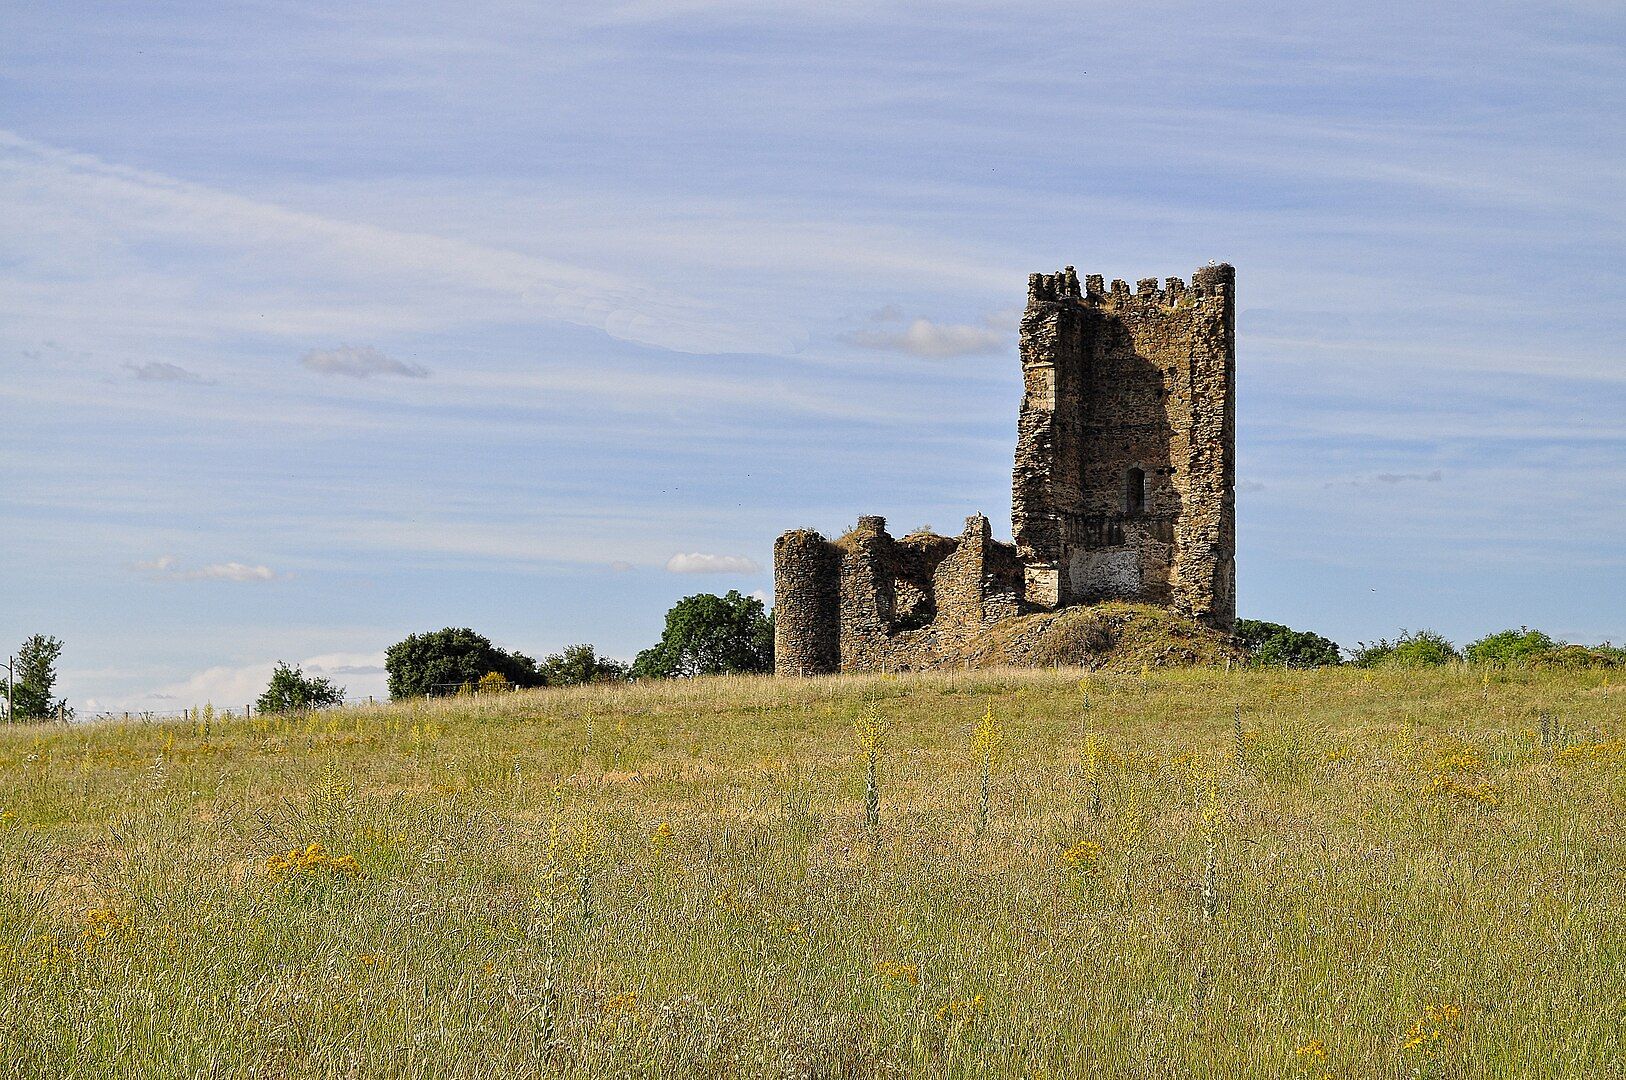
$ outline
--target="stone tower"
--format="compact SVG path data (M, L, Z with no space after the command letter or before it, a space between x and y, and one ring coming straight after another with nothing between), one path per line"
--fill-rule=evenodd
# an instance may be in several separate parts
M1113 599L1161 605L1228 631L1235 620L1235 400L1234 269L1225 264L1198 269L1189 289L1178 278L1140 280L1133 295L1122 280L1105 289L1100 276L1088 276L1082 289L1074 269L1030 277L1020 340L1024 382L1013 483L1013 531L1025 574L1024 601L1034 609Z
M1024 382L1013 477L1014 545L993 540L987 518L973 514L959 538L918 532L894 539L881 516L860 516L857 527L834 541L806 529L785 533L775 544L775 671L782 675L925 668L961 662L978 651L981 631L1007 618L1109 599L1160 605L1228 632L1235 620L1235 404L1234 270L1224 264L1198 269L1189 288L1178 278L1141 280L1133 294L1122 280L1106 288L1098 275L1081 284L1072 266L1052 275L1031 274L1019 343Z

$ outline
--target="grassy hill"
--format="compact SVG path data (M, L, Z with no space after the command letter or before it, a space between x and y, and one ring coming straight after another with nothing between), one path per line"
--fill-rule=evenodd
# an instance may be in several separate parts
M727 679L454 699L281 717L0 731L0 1067L7 1076L888 1076L1621 1077L1626 1056L1626 773L1622 748L1626 690L1602 673L1152 671L1145 675L1011 670L798 681ZM865 824L866 745L875 745L878 825Z

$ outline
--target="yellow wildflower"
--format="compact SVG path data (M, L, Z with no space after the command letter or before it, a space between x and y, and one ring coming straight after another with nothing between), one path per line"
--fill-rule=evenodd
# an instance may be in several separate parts
M1095 841L1084 839L1076 842L1064 850L1061 855L1062 861L1084 875L1097 875L1100 871L1100 862L1103 852L1101 845Z
M103 908L90 908L85 911L83 937L87 945L94 946L105 942L114 937L128 932L132 926L131 920L126 916L122 916L111 909Z
M936 1018L940 1021L945 1022L968 1019L982 1009L985 999L983 994L977 994L970 998L960 999L952 999L941 1006L936 1011Z
M919 986L919 976L918 967L913 964L905 964L893 961L883 960L875 964L875 971L894 986L906 985Z
M670 842L674 832L670 824L663 820L656 827L651 834L650 843L653 850L658 854L664 851Z
M273 880L279 880L290 875L312 876L323 873L333 876L359 876L361 872L358 863L352 855L333 856L325 846L318 842L312 842L302 849L295 846L285 853L273 854L267 858L264 868L264 875Z
M1453 1004L1443 1003L1426 1007L1419 1019L1409 1028L1403 1044L1403 1049L1429 1049L1454 1039L1461 1028L1460 1009Z
M977 756L986 760L997 760L1004 738L1003 724L996 718L990 705L983 716L978 721L973 736L973 749Z
M872 754L878 752L887 730L887 723L879 713L878 703L872 700L867 706L863 714L854 721L854 736L859 749Z
M1580 744L1563 748L1554 752L1554 760L1560 763L1573 765L1588 762L1603 762L1620 756L1623 744L1620 740Z

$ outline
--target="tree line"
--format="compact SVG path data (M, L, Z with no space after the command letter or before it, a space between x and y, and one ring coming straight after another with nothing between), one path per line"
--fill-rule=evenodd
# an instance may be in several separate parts
M411 635L387 648L385 662L390 698L713 675L768 673L773 667L773 617L762 601L733 590L724 595L698 594L683 598L667 612L661 639L628 664L599 655L592 644L576 644L538 660L515 650L505 650L470 628L451 628ZM1442 635L1426 629L1344 650L1328 637L1273 622L1243 619L1236 622L1235 639L1255 666L1314 667L1348 663L1359 667L1426 666L1454 662L1545 667L1626 667L1626 647L1575 645L1525 627L1488 634L1459 649ZM6 686L7 720L34 721L73 716L65 700L55 698L56 666L64 642L38 633L25 641L13 659ZM328 678L305 674L300 666L279 661L255 708L262 712L300 711L341 705L347 692Z
M1347 663L1362 668L1435 666L1455 662L1501 666L1558 667L1626 667L1626 649L1608 644L1589 646L1566 642L1526 626L1487 634L1459 648L1443 635L1431 630L1404 631L1395 639L1361 643L1347 652L1330 639L1310 631L1300 631L1275 622L1239 619L1234 628L1235 639L1257 666L1316 667Z
M668 611L660 641L637 654L631 665L599 655L592 644L576 644L538 660L515 650L505 650L471 628L449 628L409 636L385 650L388 692L392 699L474 692L728 674L767 673L773 669L773 620L762 601L732 590L725 595L699 594L682 599ZM325 707L342 703L346 691L326 679L305 675L299 667L279 662L267 690L255 706L261 711L289 711Z

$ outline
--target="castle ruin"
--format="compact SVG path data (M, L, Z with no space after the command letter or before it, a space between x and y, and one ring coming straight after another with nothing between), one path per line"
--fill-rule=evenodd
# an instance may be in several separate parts
M1235 621L1235 334L1234 269L1223 264L1197 269L1189 287L1178 278L1140 280L1132 294L1126 283L1089 275L1082 284L1073 269L1030 276L1019 342L1024 381L1013 476L1013 544L994 541L987 518L974 514L958 538L921 532L894 539L880 516L862 516L853 530L833 542L807 529L785 533L775 543L775 671L782 675L928 668L955 661L979 633L1003 619L1111 599L1157 605L1227 632Z

